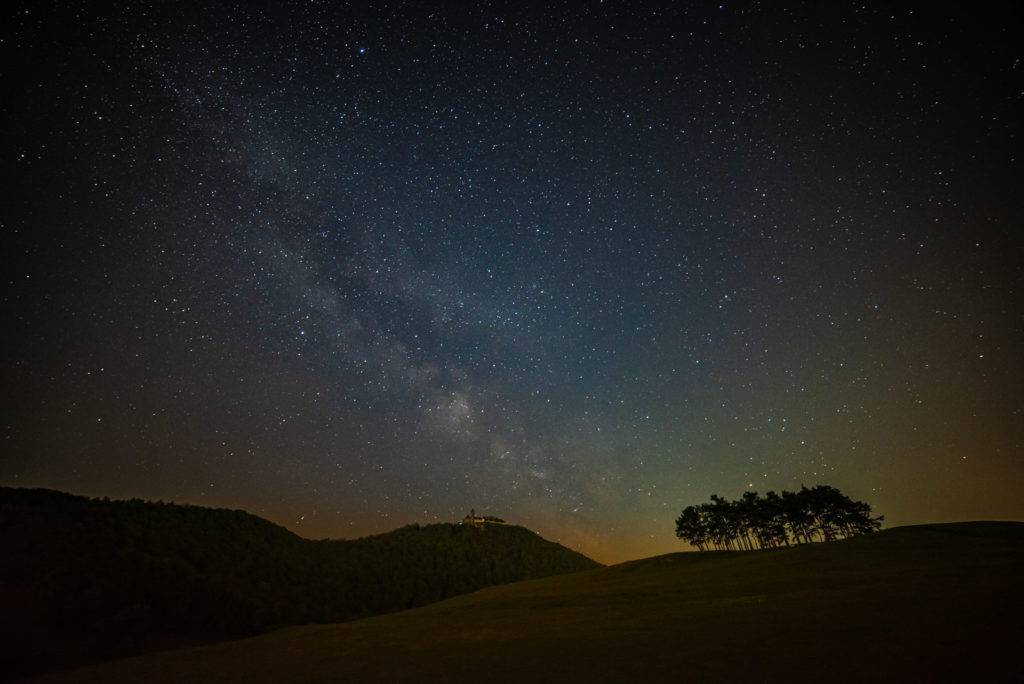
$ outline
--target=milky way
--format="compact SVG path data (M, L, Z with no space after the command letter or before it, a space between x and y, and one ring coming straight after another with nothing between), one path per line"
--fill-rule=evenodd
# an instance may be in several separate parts
M412 522L454 521L472 509L522 524L606 562L682 548L672 534L679 509L709 497L828 484L872 505L891 524L957 519L1024 517L1024 430L1020 122L1024 120L1024 67L1010 17L797 2L787 10L744 4L484 3L458 8L396 2L369 8L338 3L127 4L112 12L26 6L8 12L5 166L11 175L5 211L5 422L0 484L244 508L309 537L359 537Z

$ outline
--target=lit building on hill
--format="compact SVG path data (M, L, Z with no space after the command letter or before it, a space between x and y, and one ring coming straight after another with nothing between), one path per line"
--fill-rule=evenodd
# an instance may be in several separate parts
M471 513L463 518L459 523L464 525L481 526L487 524L492 524L507 525L507 522L499 518L491 516L475 516L475 509L471 509Z

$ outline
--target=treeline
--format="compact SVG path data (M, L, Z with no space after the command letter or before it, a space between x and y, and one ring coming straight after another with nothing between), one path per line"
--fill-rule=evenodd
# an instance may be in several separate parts
M99 656L111 657L146 650L151 636L167 634L230 638L250 635L284 625L337 622L414 607L497 584L599 567L594 561L518 526L412 525L384 534L350 541L306 540L279 526L242 511L160 503L90 499L52 491L0 488L0 589L15 587L35 615L30 621L38 633L35 643L6 642L9 653L0 655L0 670L30 672L55 664L45 644L79 639L78 661Z
M816 541L828 541L880 530L882 517L872 518L869 504L852 500L833 487L821 485L810 489L803 487L797 492L782 491L781 495L771 490L763 497L754 492L745 492L739 500L729 501L713 494L709 503L686 507L676 522L676 536L701 550L741 550L764 549Z

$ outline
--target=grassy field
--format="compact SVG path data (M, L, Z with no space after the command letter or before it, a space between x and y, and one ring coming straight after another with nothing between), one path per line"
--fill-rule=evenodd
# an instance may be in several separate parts
M491 588L414 610L342 624L287 628L251 639L148 655L39 678L40 682L126 681L165 682L491 682L810 681L845 682L1024 681L1024 583L1024 523L964 523L896 528L845 541L764 552L679 553L594 570Z

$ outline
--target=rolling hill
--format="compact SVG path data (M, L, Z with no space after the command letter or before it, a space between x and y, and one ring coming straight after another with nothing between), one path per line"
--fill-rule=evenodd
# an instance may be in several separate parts
M767 551L680 553L548 578L493 587L417 609L335 625L291 627L249 639L184 650L162 652L40 678L40 682L135 681L300 682L486 681L491 682L610 682L713 681L717 682L1024 681L1024 664L1017 653L1024 640L1024 523L979 522L895 528L842 541Z
M410 525L389 533L348 541L308 541L279 526L242 511L146 502L90 499L54 491L0 488L0 679L102 659L178 645L249 636L284 625L338 622L420 606L487 586L598 567L598 563L516 525Z

